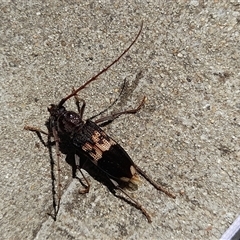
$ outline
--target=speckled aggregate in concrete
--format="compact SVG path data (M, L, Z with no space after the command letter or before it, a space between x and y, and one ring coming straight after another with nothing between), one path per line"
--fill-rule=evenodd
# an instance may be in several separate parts
M219 238L239 214L240 150L240 55L239 47L240 9L240 1L91 1L2 1L0 9L0 38L1 54L0 89L1 93L0 124L1 129L0 142L1 163L0 184L0 227L1 239L215 239ZM85 98L87 104L85 118L92 116L107 107L117 96L122 83L126 78L128 85L121 102L114 106L114 110L135 107L145 94L148 98L145 107L135 116L123 116L107 127L106 131L124 147L136 163L149 173L155 180L162 183L178 195L174 201L145 182L134 195L145 207L152 216L153 223L149 224L141 212L112 195L106 187L89 177L91 184L90 192L85 195L77 194L81 184L71 178L71 170L62 157L62 181L64 193L59 214L56 223L46 214L52 207L51 177L48 151L34 134L23 130L26 124L43 128L48 115L47 108L50 103L56 103L70 92L73 87L78 87L112 61L127 47L139 29L142 20L144 24L142 34L129 53L110 70L81 92L81 98ZM136 82L136 75L142 70L142 78Z

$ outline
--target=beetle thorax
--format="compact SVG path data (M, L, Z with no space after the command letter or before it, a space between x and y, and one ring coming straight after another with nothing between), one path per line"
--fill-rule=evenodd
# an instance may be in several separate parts
M67 134L71 134L75 132L77 128L78 129L81 128L84 124L83 120L81 119L80 115L72 111L66 111L59 116L57 121L58 125L58 129L63 133Z
M72 111L67 111L65 107L63 106L62 106L51 104L52 105L48 108L48 112L49 111L52 124L53 126L54 124L59 133L66 134L68 135L73 133L77 129L78 129L84 125L84 123L80 115L79 114Z

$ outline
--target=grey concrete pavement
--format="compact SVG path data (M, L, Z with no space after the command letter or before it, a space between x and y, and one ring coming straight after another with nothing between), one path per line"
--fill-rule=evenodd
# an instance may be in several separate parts
M240 16L240 5L238 1L50 1L2 1L0 9L1 48L0 95L1 99L0 118L1 135L0 140L1 163L0 174L0 227L1 239L219 239L224 232L239 214L240 150L240 48L239 42ZM107 107L117 96L122 83L126 79L128 84L121 101L114 106L114 110L130 108L137 105L144 94L148 98L144 108L134 116L123 116L106 127L106 131L124 147L135 162L151 175L157 181L165 185L178 195L174 201L145 182L133 194L151 214L153 221L150 225L140 211L113 196L106 187L88 176L91 186L90 192L85 195L77 194L81 184L71 178L71 170L64 160L64 155L61 155L63 195L57 221L53 221L46 213L52 210L51 176L48 150L44 148L35 134L23 130L25 124L45 128L44 124L48 117L47 107L52 103L56 103L71 92L72 87L78 87L112 61L127 47L139 29L142 20L144 24L142 34L129 53L110 70L80 93L80 97L85 99L87 104L85 118L92 116ZM136 82L136 75L141 71L143 76ZM74 109L73 101L69 101L68 108Z

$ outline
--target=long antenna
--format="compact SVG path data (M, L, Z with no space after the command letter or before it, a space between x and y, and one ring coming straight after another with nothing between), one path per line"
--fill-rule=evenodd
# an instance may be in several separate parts
M140 29L137 35L128 48L124 50L124 52L116 59L110 64L102 70L96 75L89 80L84 84L78 88L69 95L61 100L58 105L58 106L62 106L67 100L76 95L79 91L83 89L89 84L93 81L97 79L97 77L104 73L105 72L123 57L124 54L126 54L136 41L138 38L142 30L143 26L143 22L142 21Z

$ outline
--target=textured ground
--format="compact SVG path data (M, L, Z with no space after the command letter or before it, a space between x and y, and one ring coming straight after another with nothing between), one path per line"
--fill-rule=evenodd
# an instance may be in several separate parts
M218 239L239 214L240 150L240 55L239 47L240 11L240 1L152 1L39 1L2 1L0 9L0 44L1 56L0 89L1 93L0 122L1 133L0 138L1 167L0 178L0 227L1 239L150 239ZM106 187L89 177L92 185L91 190L86 196L78 194L80 183L72 180L70 168L65 162L62 155L62 183L64 192L60 210L56 223L45 213L52 210L51 176L48 150L43 147L36 135L22 129L27 124L43 128L48 115L47 108L50 103L56 103L71 92L72 87L78 87L112 61L125 49L138 32L142 20L144 24L142 34L129 53L110 70L80 93L81 98L85 98L87 104L85 118L92 116L107 107L117 96L122 83L126 79L127 85L121 101L113 107L114 111L135 107L145 94L148 99L144 108L135 116L123 116L107 127L106 131L126 149L135 162L145 170L157 181L165 185L177 194L177 198L172 200L145 182L134 195L146 208L152 216L153 223L149 224L141 212L112 195ZM138 72L143 72L140 79L136 78Z

